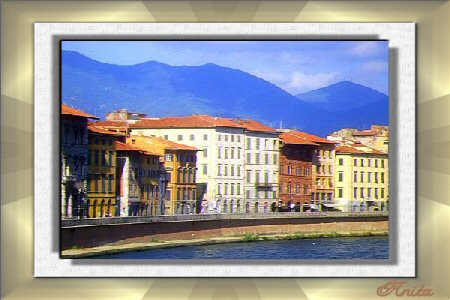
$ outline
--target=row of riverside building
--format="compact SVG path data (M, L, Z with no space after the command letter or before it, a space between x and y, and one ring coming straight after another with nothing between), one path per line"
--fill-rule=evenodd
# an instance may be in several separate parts
M61 121L61 218L93 218L135 216L224 213L269 213L283 211L311 212L316 211L362 211L387 210L389 198L388 185L388 128L384 126L373 126L370 130L362 131L347 129L334 133L327 138L289 129L275 129L253 120L196 115L181 117L147 118L145 114L128 112L125 108L108 114L105 121L101 121L95 116L62 103Z

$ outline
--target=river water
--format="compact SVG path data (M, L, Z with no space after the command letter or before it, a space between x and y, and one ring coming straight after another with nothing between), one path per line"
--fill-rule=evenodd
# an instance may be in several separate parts
M388 236L382 236L380 237L351 237L329 238L306 239L271 241L260 241L244 243L229 243L209 245L193 246L184 246L173 248L158 249L120 253L95 257L95 258L112 259L389 259Z

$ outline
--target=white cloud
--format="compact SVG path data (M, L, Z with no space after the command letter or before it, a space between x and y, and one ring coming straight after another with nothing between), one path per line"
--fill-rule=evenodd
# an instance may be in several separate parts
M349 53L352 55L361 56L365 57L375 55L380 53L382 49L380 46L379 42L371 41L364 41L362 42L357 42L357 44L351 48L350 47Z
M376 60L374 61L370 61L368 62L363 64L360 69L362 70L360 71L373 73L386 72L388 69L388 63L385 61Z
M292 72L289 82L285 85L285 89L293 94L296 94L316 89L327 86L338 81L339 81L340 75L339 73L329 72L331 73L306 74L301 72Z

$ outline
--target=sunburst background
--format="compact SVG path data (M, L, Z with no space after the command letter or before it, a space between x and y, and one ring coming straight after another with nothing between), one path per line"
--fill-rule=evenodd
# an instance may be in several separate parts
M417 181L417 279L405 279L409 287L424 285L434 290L433 299L450 299L450 196L450 129L450 1L208 1L11 1L1 1L1 60L2 64L1 127L1 295L2 299L275 299L377 299L376 289L389 279L294 279L290 278L268 279L88 279L33 279L33 41L33 22L40 22L295 22L417 22L417 69L418 137L417 156L418 162Z

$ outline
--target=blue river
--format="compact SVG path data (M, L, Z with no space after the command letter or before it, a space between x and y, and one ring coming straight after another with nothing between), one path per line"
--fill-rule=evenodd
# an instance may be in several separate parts
M92 258L113 259L389 259L388 236L382 236L380 237L352 237L328 238L306 239L271 241L259 241L244 243L229 243L209 245L191 246L183 246L172 248L158 249L128 252L99 256Z

